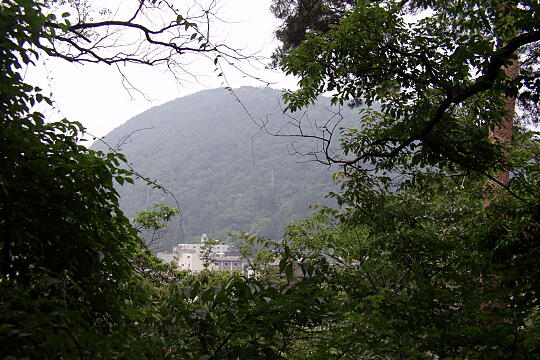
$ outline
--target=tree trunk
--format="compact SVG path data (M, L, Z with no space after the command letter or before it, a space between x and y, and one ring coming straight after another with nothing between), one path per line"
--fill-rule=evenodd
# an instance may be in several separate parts
M486 196L484 200L484 207L488 206L495 197L502 196L501 192L504 186L507 186L509 182L509 171L506 159L509 155L507 150L512 144L513 122L514 124L516 100L515 96L511 96L505 95L505 107L506 113L500 125L489 131L488 136L491 142L498 144L504 147L504 157L501 161L501 167L503 168L493 175L494 179L488 182L488 187ZM519 71L519 63L517 59L513 59L511 65L504 69L507 81L510 82L514 81L518 75Z

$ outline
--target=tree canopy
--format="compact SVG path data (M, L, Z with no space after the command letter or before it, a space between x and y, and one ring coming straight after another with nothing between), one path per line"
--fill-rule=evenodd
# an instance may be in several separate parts
M278 31L284 46L275 54L284 70L299 77L299 90L284 94L289 109L302 108L323 92L331 91L335 103L380 103L380 109L364 111L358 128L343 129L342 153L326 157L328 162L340 164L343 170L337 176L343 190L334 194L341 206L339 210L324 210L310 219L291 225L286 237L295 246L312 254L324 254L340 264L329 282L338 288L344 311L334 315L325 328L333 329L320 337L320 346L312 349L322 359L330 353L341 358L528 358L537 351L538 267L525 259L538 253L538 136L512 124L514 112L512 98L518 98L522 118L535 118L538 105L538 59L536 49L540 37L537 1L354 1L275 1L274 13L285 21ZM499 141L490 134L506 125L514 137L508 142ZM499 181L495 175L502 170L511 172L508 182ZM489 178L506 191L494 193ZM519 76L508 75L519 59ZM301 24L302 37L294 34ZM331 142L321 138L323 148Z
M443 164L446 160L479 171L487 171L495 166L500 166L500 150L486 136L488 130L501 125L506 110L503 105L505 96L517 96L524 109L536 109L538 100L538 74L536 44L540 38L537 1L518 1L499 4L489 1L462 2L458 1L356 1L353 8L349 2L339 2L350 10L340 16L340 22L323 31L305 27L307 39L282 59L281 66L285 71L299 77L300 90L285 95L290 109L296 109L309 103L324 91L332 91L334 102L343 103L350 100L371 104L381 102L381 111L364 113L363 127L344 147L345 155L332 160L344 165L353 166L361 160L376 163L378 167L393 167L397 155L406 154L418 164ZM301 15L306 1L288 2L288 12L273 10L286 19L282 32L288 29L293 18ZM520 76L510 80L505 77L504 70L520 53ZM308 2L321 4L329 11L333 9L333 2ZM413 19L410 11L416 11L418 20Z
M130 258L141 245L136 233L118 206L118 196L113 186L114 180L129 179L127 171L118 168L118 163L125 160L121 155L96 153L77 143L83 129L80 124L63 121L47 123L43 114L34 110L34 105L41 102L51 104L51 100L42 94L41 90L23 82L21 69L37 57L36 44L51 40L50 18L44 14L43 4L36 2L3 1L0 5L0 19L4 32L1 41L1 65L2 78L0 100L1 173L0 228L0 282L2 302L1 320L2 354L7 356L35 358L47 353L50 358L62 353L67 357L82 357L93 346L100 355L107 357L119 346L118 341L129 332L124 311L132 307L126 304L136 295L130 290L132 267Z

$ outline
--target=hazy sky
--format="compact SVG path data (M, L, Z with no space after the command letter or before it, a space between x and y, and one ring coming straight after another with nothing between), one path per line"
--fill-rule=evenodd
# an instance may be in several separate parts
M130 66L123 68L131 83L144 93L143 95L135 91L127 92L122 83L122 77L114 66L90 64L71 64L59 59L43 58L38 63L38 69L28 69L27 75L33 83L40 82L46 92L51 91L54 99L58 106L55 112L49 112L49 118L65 117L71 120L81 122L93 136L103 136L129 119L147 109L177 98L205 89L223 86L223 79L213 72L213 67L206 61L195 58L186 60L191 62L187 68L198 78L182 76L180 82L176 82L172 74L161 69L139 66ZM262 55L269 56L277 44L273 33L278 23L269 10L271 0L218 0L217 9L221 18L229 22L215 25L220 40L233 47L242 49L246 53L258 52ZM277 82L271 87L280 88L293 88L296 81L281 74L264 69L263 65L253 62L242 65L252 74L260 77L269 82ZM261 86L265 85L228 68L225 73L231 87L236 88L244 85ZM117 0L119 5L131 0Z

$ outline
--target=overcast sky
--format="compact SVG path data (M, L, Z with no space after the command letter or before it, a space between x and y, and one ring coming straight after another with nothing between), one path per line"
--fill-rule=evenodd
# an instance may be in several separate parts
M190 59L191 63L188 68L197 78L182 76L181 82L177 82L169 72L155 68L139 66L130 66L124 69L131 83L144 93L144 96L136 91L127 92L122 83L122 77L114 66L90 64L72 64L60 59L41 58L36 69L28 69L27 75L34 83L39 82L46 92L51 91L57 106L56 112L46 114L52 119L58 116L81 122L93 136L103 136L142 111L166 102L201 90L223 86L223 79L216 74L208 63L200 59ZM273 33L279 23L269 11L271 0L219 0L217 9L221 18L228 20L227 24L223 23L216 27L217 35L230 46L242 49L246 53L258 52L262 55L269 56L277 45ZM254 62L242 65L252 74L273 83L272 88L290 88L295 86L295 80L274 71L264 70L263 65ZM265 85L228 68L225 73L230 86L234 88L246 85L263 86Z

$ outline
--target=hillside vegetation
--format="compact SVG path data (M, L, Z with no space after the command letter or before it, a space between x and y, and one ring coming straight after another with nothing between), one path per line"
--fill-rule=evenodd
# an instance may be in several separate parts
M248 231L264 237L279 238L285 225L292 220L304 217L310 212L309 204L326 202L325 195L336 188L332 180L332 170L299 155L291 156L293 149L311 150L314 143L304 138L300 143L297 138L270 136L254 122L268 121L269 128L276 129L291 119L283 114L279 91L268 88L243 87L234 91L241 103L226 89L209 90L181 98L151 109L135 117L110 133L103 140L114 148L121 144L120 150L140 174L155 179L177 197L182 215L181 219L172 225L162 242L156 249L167 250L180 241L195 241L204 233L223 239L231 232ZM170 195L139 181L134 185L126 184L119 189L122 207L128 216L133 217L137 210L151 207L154 202L163 202L176 207L174 200ZM314 125L331 118L338 108L330 109L328 100L323 98L306 112L294 114L294 118ZM345 118L342 123L350 123L358 111L341 107L340 112ZM96 142L92 148L106 150L105 143ZM293 129L282 129L292 134Z

